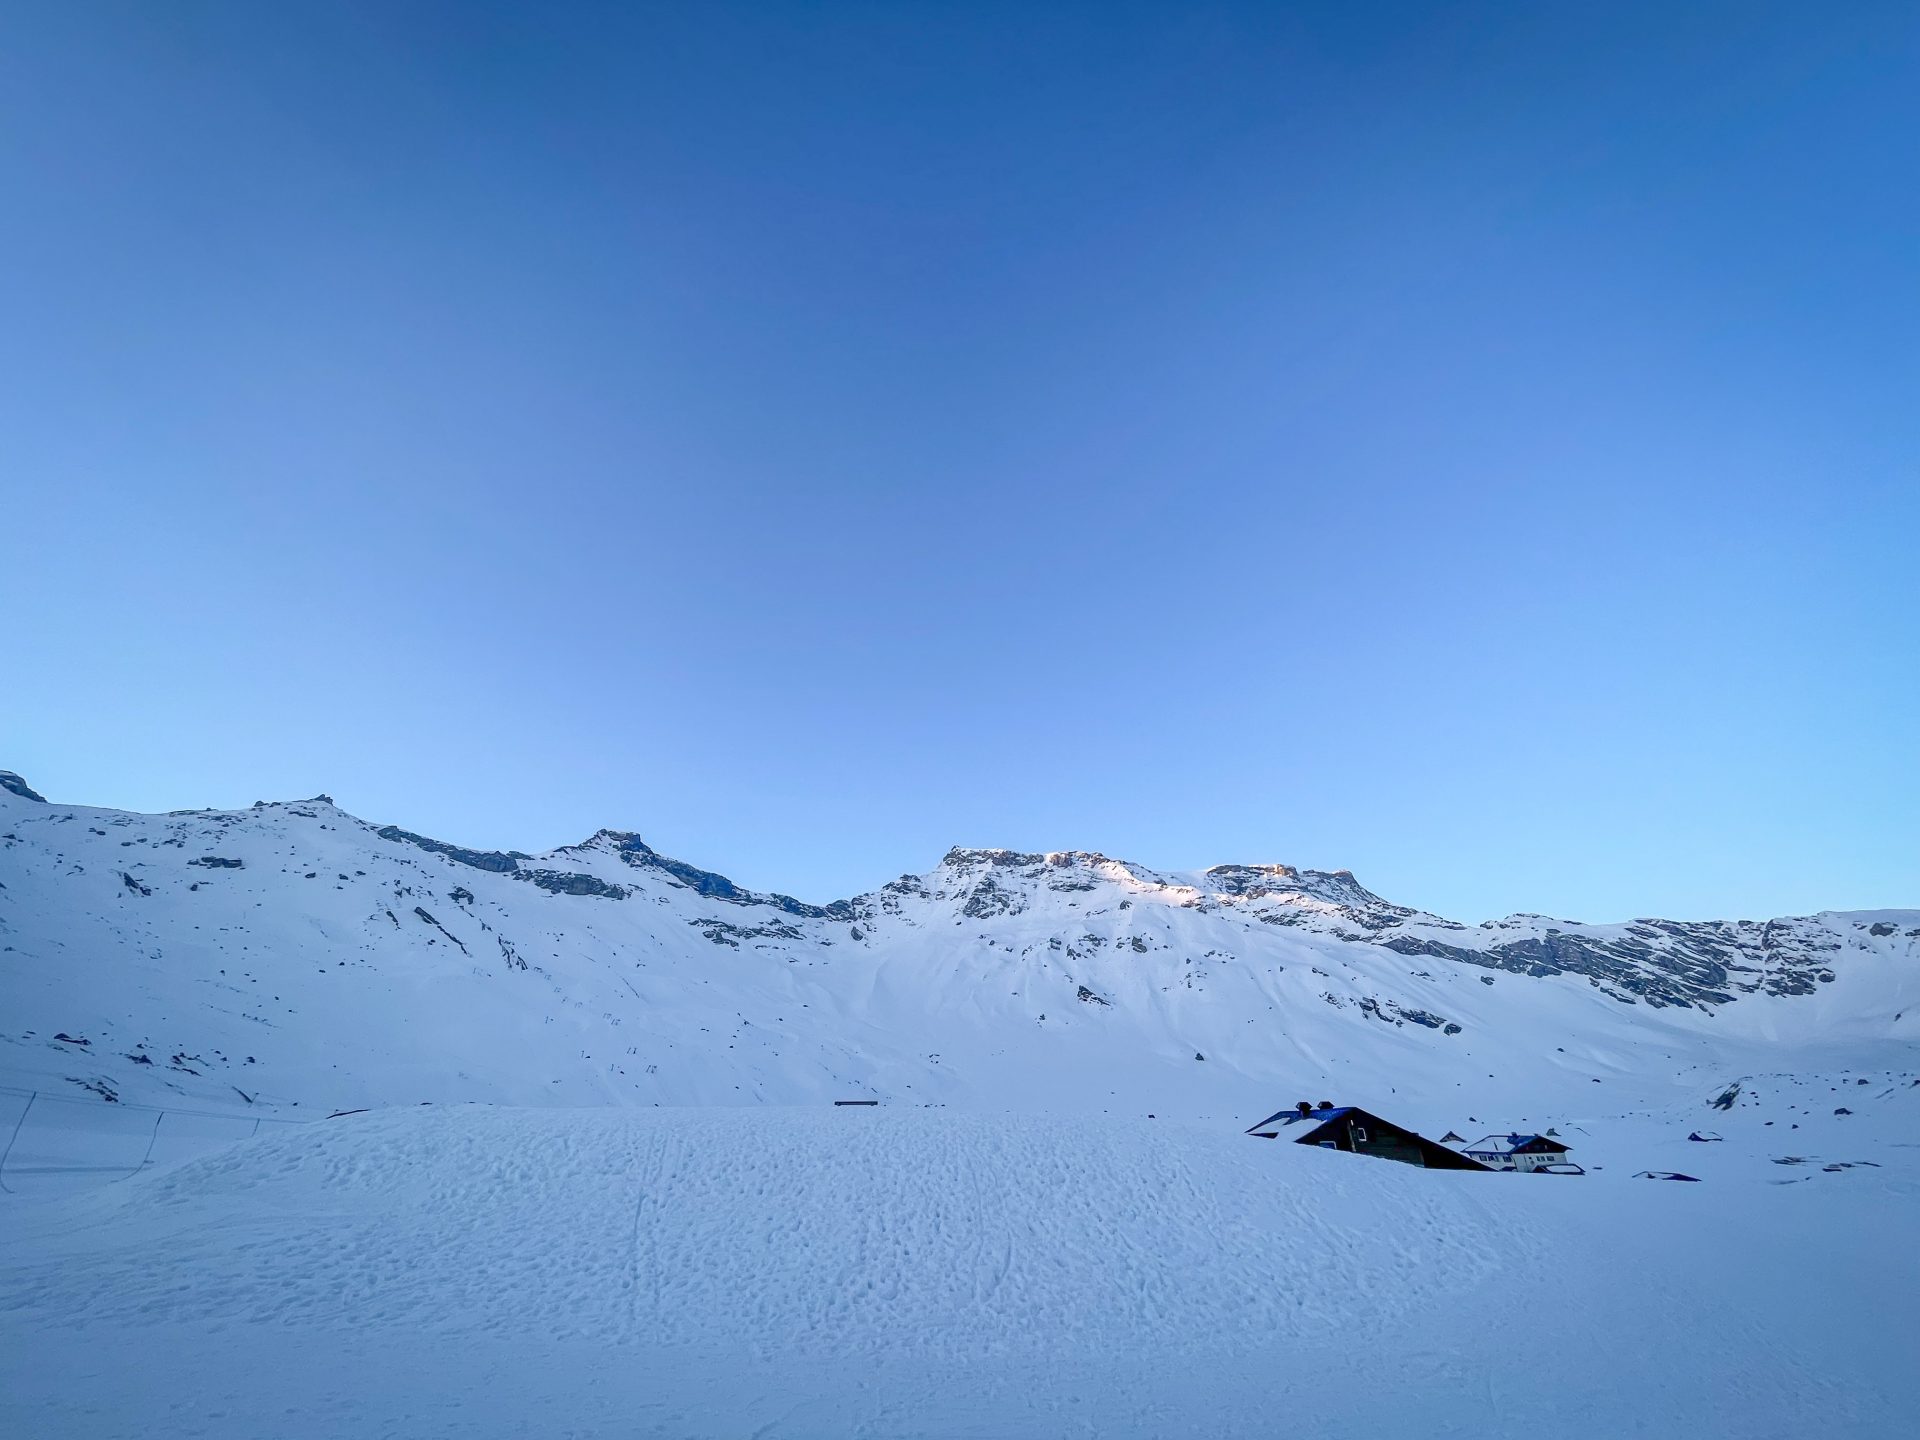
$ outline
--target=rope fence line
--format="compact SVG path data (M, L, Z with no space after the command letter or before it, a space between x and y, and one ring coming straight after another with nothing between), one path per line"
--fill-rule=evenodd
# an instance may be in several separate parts
M307 1124L324 1117L296 1117L277 1115L257 1115L234 1111L212 1111L179 1106L158 1107L123 1101L110 1101L71 1094L60 1094L0 1084L0 1093L18 1096L37 1096L45 1102L95 1107L105 1110L171 1114L223 1120L245 1120L260 1123Z
M38 1093L33 1091L29 1096L27 1105L23 1107L11 1134L5 1150L0 1152L0 1191L10 1194L16 1193L5 1186L4 1179L5 1160L10 1153L23 1125L27 1114L31 1110Z
M0 1084L0 1094L26 1097L0 1157L0 1193L19 1195L5 1180L6 1166L27 1119L37 1103L74 1105L104 1113L113 1111L151 1113L155 1116L144 1155L137 1166L83 1165L28 1167L36 1173L72 1173L124 1170L127 1177L136 1174L150 1165L163 1122L171 1115L244 1124L250 1121L252 1126L246 1138L257 1136L262 1123L301 1125L314 1123L318 1118L253 1115L235 1112L220 1112L180 1107L161 1107L60 1094Z

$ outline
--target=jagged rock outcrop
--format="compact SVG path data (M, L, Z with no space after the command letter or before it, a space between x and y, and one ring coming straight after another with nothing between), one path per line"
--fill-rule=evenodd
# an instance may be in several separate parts
M0 769L0 788L23 799L43 804L47 803L44 797L27 784L25 780L15 772Z

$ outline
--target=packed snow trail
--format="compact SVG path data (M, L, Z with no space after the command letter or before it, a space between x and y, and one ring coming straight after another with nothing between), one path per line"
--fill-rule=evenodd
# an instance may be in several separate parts
M1850 1172L1832 1184L1684 1186L1438 1173L1160 1122L895 1110L519 1111L421 1106L290 1129L78 1198L10 1204L0 1251L1 1422L9 1433L45 1437L631 1436L1402 1435L1903 1436L1920 1395L1904 1350L1920 1316L1920 1274L1900 1236L1916 1200L1911 1167Z

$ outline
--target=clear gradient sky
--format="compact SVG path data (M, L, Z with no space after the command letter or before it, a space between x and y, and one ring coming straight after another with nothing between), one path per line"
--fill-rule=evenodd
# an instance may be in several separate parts
M932 865L950 844L1097 849L1168 869L1235 860L1350 868L1382 895L1472 921L1521 909L1592 920L1920 904L1920 10L1912 4L826 4L0 3L0 760L56 799L150 810L330 793L354 813L471 844L543 849L612 825L745 883L826 900Z

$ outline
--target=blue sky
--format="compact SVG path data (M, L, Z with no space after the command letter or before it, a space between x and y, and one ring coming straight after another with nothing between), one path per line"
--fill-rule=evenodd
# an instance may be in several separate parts
M6 620L0 759L55 798L149 810L331 793L355 813L466 842L540 849L613 825L744 882L824 900L930 866L950 844L1097 849L1168 869L1241 859L1348 868L1388 898L1475 920L1523 908L1590 920L1920 904L1920 27L1911 5L143 5L0 6L0 613Z

